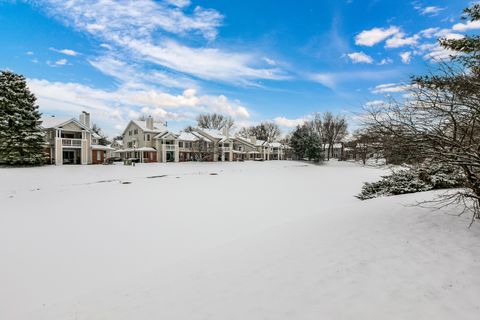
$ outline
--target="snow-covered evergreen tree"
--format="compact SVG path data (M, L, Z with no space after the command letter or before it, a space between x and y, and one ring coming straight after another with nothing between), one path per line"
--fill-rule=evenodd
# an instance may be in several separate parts
M40 115L38 107L35 103L36 99L28 88L24 77L9 71L0 71L0 164L9 165L39 165L43 163L44 159L44 136L40 126Z

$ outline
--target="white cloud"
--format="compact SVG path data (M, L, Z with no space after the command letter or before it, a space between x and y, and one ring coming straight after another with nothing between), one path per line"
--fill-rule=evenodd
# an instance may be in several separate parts
M435 28L431 28L425 29L419 32L419 33L422 37L430 39L431 38L437 34L439 32L440 28L436 27Z
M409 64L412 58L412 52L406 51L408 52L403 52L399 54L403 63L405 64Z
M387 39L385 47L388 48L397 48L408 45L413 46L418 44L418 41L420 37L419 35L415 35L410 37L405 37L405 35L403 32L399 32L392 37L388 39Z
M193 48L185 46L171 40L164 42L162 46L150 44L135 40L122 41L123 45L132 49L139 53L147 60L167 67L174 70L189 74L208 80L219 80L229 82L248 84L251 80L258 79L283 80L289 78L276 68L262 68L252 67L258 60L256 56L246 53L240 53L224 51L213 48Z
M393 63L393 60L389 58L385 58L383 59L377 64L381 65L385 65Z
M347 55L350 60L355 64L356 63L363 63L372 64L373 62L373 58L366 54L362 52L355 52Z
M435 6L430 6L424 7L416 6L415 9L420 12L421 15L426 15L435 16L439 14L440 12L445 10L446 8L439 7Z
M58 60L54 63L57 65L66 65L68 61L66 60L68 59L62 59Z
M358 45L368 46L370 47L374 45L383 41L401 31L396 26L392 26L388 28L374 28L369 30L365 30L358 34L355 39L355 43Z
M81 54L73 50L69 49L61 49L61 50L53 48L50 48L50 50L70 56L76 56Z
M60 59L58 60L53 63L49 60L46 61L47 64L52 67L55 67L67 65L68 61L67 59Z
M386 102L383 100L371 100L373 101L369 101L366 103L365 104L366 107L379 106L384 104Z
M34 52L30 51L28 51L27 50L26 55L30 55L30 56L34 55Z
M378 68L374 70L342 72L320 73L309 74L305 76L312 81L317 82L331 89L336 89L340 85L346 83L357 83L360 81L383 81L390 78L395 77L402 76L403 74L398 68L380 69Z
M283 117L278 117L274 119L274 123L278 124L277 125L289 128L293 128L299 125L301 125L305 123L308 119L307 117L303 117L294 119L290 119Z
M94 59L90 59L89 63L98 70L107 75L115 78L121 82L123 86L135 87L139 87L147 89L159 86L170 88L179 88L183 89L196 86L195 82L188 78L178 75L169 74L168 72L164 71L161 72L154 70L142 68L142 66L132 63L128 63L113 56L103 56Z
M181 43L182 37L199 35L209 41L214 40L218 33L218 29L222 23L224 17L218 11L197 6L191 10L184 8L191 3L183 0L163 1L144 0L140 1L123 1L105 0L101 1L87 0L47 0L41 8L66 24L91 35L102 41L102 47L117 53L126 55L125 60L135 60L139 63L153 63L168 69L204 79L243 84L251 84L258 79L282 80L286 78L282 71L271 64L271 60L262 60L261 55L251 51L245 52L239 52L206 46L188 46ZM179 37L175 42L170 37L171 33Z
M189 6L191 4L190 0L166 0L166 2L170 4L181 8Z
M428 52L422 57L426 60L441 61L450 60L452 55L453 56L458 54L454 51L447 49L444 48L437 43L432 43L434 44L427 44L420 46L420 49L424 52Z
M409 89L411 87L408 85L406 85L394 83L389 83L385 84L378 85L370 91L377 94L384 93L396 93L403 92Z
M480 21L469 21L466 23L459 23L455 24L452 28L452 30L462 32L472 30L480 29Z
M310 76L310 79L323 85L326 87L333 89L336 86L337 82L337 78L335 74L331 73L318 73Z
M263 60L269 65L273 66L277 64L276 61L267 57L263 57L262 60Z
M123 1L105 0L101 1L91 0L46 0L41 5L50 13L62 19L65 23L70 24L81 30L86 30L93 33L107 33L112 36L122 34L129 37L148 36L155 30L159 29L176 34L182 34L190 31L197 32L206 38L211 40L216 37L218 28L223 20L223 16L215 10L202 8L198 6L187 16L182 9L183 5L188 5L187 1L173 1L165 2L149 0L137 1ZM170 6L173 2L177 6Z

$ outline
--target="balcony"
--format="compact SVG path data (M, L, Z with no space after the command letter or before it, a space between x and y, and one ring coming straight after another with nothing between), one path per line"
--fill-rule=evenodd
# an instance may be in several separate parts
M221 151L224 152L230 152L231 150L231 148L229 147L220 147Z
M62 138L62 147L74 147L81 148L82 144L82 139L74 139Z
M162 146L164 147L166 151L174 151L176 150L176 146L174 145L169 145L166 144Z

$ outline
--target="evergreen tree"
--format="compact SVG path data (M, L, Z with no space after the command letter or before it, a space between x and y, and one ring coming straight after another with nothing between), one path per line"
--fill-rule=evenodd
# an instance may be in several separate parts
M311 125L307 123L301 126L297 126L296 130L294 131L290 140L290 144L296 156L301 159L305 158L316 161L316 162L323 161L324 155L319 135L314 131Z
M44 135L40 127L40 115L37 104L35 105L36 98L29 90L24 77L9 71L0 71L0 164L11 165L39 165L44 162L45 156L43 151L44 145Z

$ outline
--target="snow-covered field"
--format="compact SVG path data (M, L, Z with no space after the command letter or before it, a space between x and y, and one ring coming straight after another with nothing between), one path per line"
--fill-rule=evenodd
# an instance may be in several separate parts
M276 319L478 319L480 314L480 227L477 223L468 229L469 217L456 217L453 209L436 212L408 205L419 199L431 198L435 193L429 193L377 199L363 202L354 198L364 181L375 181L384 171L351 164L335 162L320 166L285 161L273 162L147 164L128 167L120 165L0 169L0 319L10 320L125 319L184 319L239 320Z

